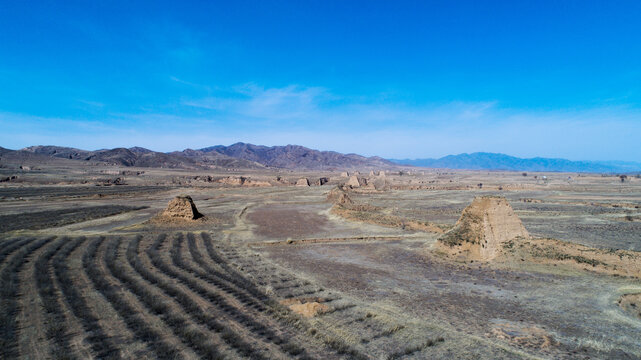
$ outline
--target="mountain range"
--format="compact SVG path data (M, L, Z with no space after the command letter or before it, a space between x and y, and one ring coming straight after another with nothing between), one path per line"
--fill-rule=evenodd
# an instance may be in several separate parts
M477 152L469 154L465 153L457 155L450 155L436 159L429 158L425 159L418 159L390 160L398 164L432 168L464 169L479 170L535 171L566 172L618 173L616 172L637 172L641 171L641 163L637 162L611 161L573 161L565 159L536 157L534 158L520 158L498 153Z
M237 143L229 146L218 145L200 149L190 149L166 153L154 151L140 147L105 149L92 151L60 146L31 146L18 150L0 149L0 167L7 164L20 165L57 162L64 163L71 161L100 164L125 166L191 169L230 168L256 169L265 168L298 169L303 170L365 169L391 169L400 167L399 165L379 157L366 157L355 154L343 154L331 151L319 151L296 145L278 146L265 146L242 143Z
M641 172L641 163L617 161L572 161L564 159L546 158L520 158L503 154L478 152L469 154L450 155L437 159L417 159L389 160L378 157L366 157L355 154L346 154L330 151L319 151L296 145L276 146L271 147L240 142L229 146L218 145L199 149L188 149L166 153L154 151L140 147L105 149L92 151L60 146L32 146L17 150L11 150L0 147L0 167L16 167L24 165L51 164L71 164L76 163L114 165L122 166L191 169L231 168L240 169L258 169L273 168L299 170L380 169L398 169L408 166L435 168L483 170L532 171L571 172L614 173Z

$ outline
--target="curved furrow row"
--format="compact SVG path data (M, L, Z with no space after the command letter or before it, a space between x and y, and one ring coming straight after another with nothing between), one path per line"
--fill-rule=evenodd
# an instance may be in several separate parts
M140 237L131 242L127 254L128 259L132 267L147 281L160 289L166 294L174 299L195 322L205 326L210 330L219 334L221 339L229 346L242 356L257 359L265 359L260 350L245 341L228 326L216 319L209 311L205 312L197 302L190 295L161 276L155 271L146 267L138 256ZM188 285L195 279L182 276L169 268L165 262L161 261L158 252L159 247L166 238L166 234L161 234L148 251L148 255L151 262L154 267L170 279L175 279L186 285L190 290L194 290ZM211 303L217 308L219 304Z
M304 297L309 297L313 295L318 295L324 290L317 288L304 288L311 284L307 281L301 283L300 279L287 275L274 273L270 274L266 269L264 265L257 262L252 259L248 261L246 255L239 254L238 250L234 248L228 248L219 246L223 255L218 254L214 249L209 236L203 233L203 239L206 239L205 244L208 252L212 260L219 264L225 264L225 268L233 274L238 274L240 273L232 268L225 259L232 259L237 260L238 264L232 263L243 272L254 273L258 272L257 277L258 283L263 285L272 284L271 288L275 291L278 297L286 299ZM244 280L248 283L254 285L242 275L235 275L234 278ZM275 267L271 266L273 272L277 271ZM273 280L265 280L270 277ZM236 280L237 284L240 281Z
M6 238L1 235L0 236L0 251L4 251L2 250L7 246L9 246L17 242L22 241L25 239L21 237L8 237Z
M225 299L225 295L229 296L226 292L234 293L234 289L224 284L220 284L223 291L220 293L215 293L202 286L197 286L195 291L204 296L217 303L223 309L229 311L236 321L248 327L251 331L267 333L270 341L282 342L275 334L267 329L264 325L254 322L251 317L239 312L237 307L233 306L230 302ZM171 258L174 266L193 275L197 278L205 282L210 283L210 278L207 273L189 264L182 259L180 252L184 239L181 233L176 238L170 251ZM255 306L258 311L266 311L265 305L251 299L240 292L236 291L242 301L238 300L240 304L245 306ZM219 284L214 284L217 288Z
M79 289L75 286L68 262L70 254L87 240L83 237L75 239L75 244L66 248L60 252L60 256L56 255L56 261L54 261L54 272L58 280L62 293L65 297L71 311L74 315L81 323L88 336L87 339L91 345L91 348L97 357L103 359L115 359L121 357L117 347L107 335L99 324L99 319L89 307L85 299L82 295Z
M39 295L41 299L44 310L45 324L45 331L47 338L51 343L51 357L59 359L80 359L80 356L73 351L70 342L70 335L68 323L60 297L59 293L50 270L52 258L62 249L71 247L75 244L66 236L45 250L36 260L35 265L34 274Z
M187 270L198 274L198 276L226 292L230 293L240 302L245 305L252 307L258 311L266 311L265 306L275 302L275 301L254 287L253 284L240 274L236 274L236 276L231 276L216 269L207 262L198 248L195 237L193 233L187 233L189 252L194 262L200 268L196 268L192 266L184 267Z
M83 255L82 262L87 275L94 286L110 303L131 331L152 350L156 358L161 359L175 359L179 358L179 350L175 347L163 340L163 336L155 329L147 323L143 317L125 298L122 294L120 287L115 285L108 281L105 275L99 268L97 255L99 247L105 242L105 238L101 237L91 242ZM111 255L104 255L111 258L115 257L116 247L110 246Z
M34 238L22 239L24 238L17 238L11 240L3 245L2 249L0 251L0 264L2 264L7 257L22 247L26 244L34 240Z
M227 274L220 273L219 276L225 280L232 283L245 290L259 299L267 297L258 287L256 287L252 282L246 280L246 278L235 269L231 267L223 257L214 249L212 240L209 234L202 231L201 236L204 242L207 253L210 259L213 261L227 272Z
M266 303L273 305L269 307L272 311L271 314L279 320L293 327L297 328L299 333L313 333L315 338L323 342L325 347L320 352L326 352L330 351L339 356L345 356L350 359L366 359L369 357L353 347L347 344L341 339L327 333L325 334L312 330L307 322L301 321L287 309L286 311L280 304ZM201 234L209 259L228 272L227 278L235 284L253 294L264 297L267 296L251 281L227 262L226 256L221 255L215 250L213 241L208 233L202 232ZM235 249L230 249L229 253L232 257L241 258ZM308 293L315 293L318 291L315 290ZM227 249L222 248L223 252Z
M0 358L7 359L18 357L17 340L17 322L16 317L19 307L18 302L19 274L24 264L28 261L28 257L35 251L54 239L54 237L36 240L19 249L17 253L11 257L0 274Z
M151 289L156 288L164 291L168 288L175 289L173 293L165 292L180 304L184 303L185 295L168 283L158 278L155 274L147 273L138 273L145 281L135 276L124 266L116 261L116 255L122 241L120 238L110 244L106 257L107 265L113 275L156 315L161 315L163 321L181 341L190 347L201 357L209 359L220 359L222 356L217 346L211 340L208 334L202 331L178 312L169 304L169 300L165 300L158 296L158 292ZM135 256L135 250L141 237L137 237L130 242L126 256L131 259L131 264L137 272L142 264L136 263L135 258L130 258L130 252ZM191 309L184 307L184 313L189 313ZM151 276L152 280L146 279L146 275Z
M273 313L285 310L281 306L277 306L277 302L265 295L261 295L261 300L251 296L245 291L238 289L235 285L227 283L217 276L219 272L214 269L205 262L195 244L195 236L190 232L187 236L189 245L190 253L195 262L203 267L204 271L190 264L180 256L183 239L180 235L175 241L171 251L172 260L174 265L188 272L228 294L235 298L242 306L243 310L248 312L248 314L234 312L235 320L239 321L255 334L259 335L280 346L281 350L291 355L304 355L305 350L286 340L289 336L287 328L274 319L270 319L267 325L261 320L267 312ZM280 336L270 329L272 326L278 328L284 336Z
M305 352L310 351L316 356L321 358L346 356L352 358L364 359L368 357L343 342L343 340L327 334L321 334L315 329L311 328L309 323L305 321L301 321L300 316L293 313L287 308L258 289L254 283L249 280L246 276L228 264L224 257L214 250L213 242L208 234L203 232L201 235L209 257L208 259L196 255L194 259L199 258L204 261L206 273L210 272L218 274L221 273L212 266L212 262L215 262L216 267L224 268L229 273L220 275L230 277L233 273L233 283L240 288L246 289L248 293L256 293L263 299L263 303L267 309L265 313L271 317L278 325L279 328L293 331L287 331L295 337L299 334L312 334L320 343L307 339ZM290 354L294 355L302 352L300 348L290 348L294 345L285 343L282 348ZM191 244L192 254L201 254L196 245L194 237L188 235L188 239Z

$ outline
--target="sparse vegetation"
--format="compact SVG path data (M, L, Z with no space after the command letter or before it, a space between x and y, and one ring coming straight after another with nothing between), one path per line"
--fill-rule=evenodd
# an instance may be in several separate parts
M398 359L402 357L411 355L415 353L436 345L439 343L444 342L444 338L440 337L433 340L431 339L421 344L413 346L409 346L405 348L402 352L396 352L389 355L386 359L391 360Z
M51 261L58 252L64 247L68 248L73 245L69 238L62 238L49 246L36 260L34 273L37 287L44 308L45 324L45 332L47 337L51 342L51 353L54 358L63 358L70 359L79 358L78 354L72 351L69 339L70 335L66 318L63 306L59 299L59 292L55 285L50 269Z
M45 238L31 243L21 248L10 259L4 266L0 274L0 279L2 286L0 286L0 354L2 358L14 358L18 356L17 349L17 328L16 317L18 309L18 292L19 282L18 275L28 258L32 253L51 241L54 238Z
M209 337L192 324L183 313L192 316L202 316L209 327L219 333L225 328L211 317L207 318L198 305L183 292L147 269L136 255L141 237L136 237L128 246L126 256L129 263L143 279L163 291L183 307L183 312L176 312L168 300L164 300L160 293L137 279L128 272L121 266L117 266L112 262L110 266L114 275L118 278L144 303L156 314L161 315L164 322L180 338L200 355L207 358L217 359L222 357L216 346L210 342ZM160 236L160 242L164 241L164 236Z
M108 300L124 321L129 329L137 336L139 340L149 344L149 348L153 351L155 356L160 359L174 359L178 357L178 349L164 340L164 336L161 334L145 321L143 316L122 296L120 287L114 285L106 278L104 273L102 273L100 264L96 262L97 249L106 242L104 236L91 242L82 258L84 268L89 278L93 283L97 290ZM109 245L106 253L113 252L105 257L109 257L109 263L113 263L115 259L116 243L112 240Z
M120 351L111 339L105 333L99 322L99 318L89 307L85 299L80 292L78 288L74 285L73 276L69 267L69 263L68 258L71 252L87 240L82 237L74 240L73 245L69 246L57 256L53 265L56 276L62 292L70 309L76 317L81 321L84 328L88 335L87 339L90 343L93 350L97 357L104 359L117 359L121 357Z
M41 229L62 226L80 222L114 215L130 211L140 210L146 207L135 207L115 205L100 206L76 208L61 210L32 212L7 215L0 215L0 233L21 229Z
M144 190L142 184L157 171L151 169L144 174L103 174L96 178L120 176L127 185L91 188L68 185L34 190L33 195L11 183L0 189L0 202L9 206L2 216L23 214L32 205L46 215L74 203L75 210L57 214L81 221L71 228L51 230L61 237L47 238L48 230L0 233L0 358L209 358L298 359L439 358L466 357L512 359L527 356L572 357L566 350L567 329L577 330L576 340L590 345L593 324L613 335L611 341L618 354L585 344L580 350L592 358L606 358L636 354L638 344L627 336L632 325L604 315L602 304L590 300L590 293L625 286L639 275L638 252L620 249L636 248L638 221L635 180L629 175L626 187L612 187L613 175L603 178L586 173L565 183L566 174L558 175L545 187L520 173L437 172L404 174L386 173L386 187L362 185L353 189L343 189L335 176L327 176L332 187L311 182L309 187L286 188L302 176L316 180L325 174L285 174L273 188L249 188L216 182L231 177L266 180L268 176L217 172L205 175L163 173L159 184L199 182L190 196L211 222L193 221L162 226L145 221L152 211L122 212L120 216L88 222L81 212L98 204L134 204L137 194L146 194L139 202L160 208L179 191L159 192L160 186ZM497 193L499 185L511 191L504 193L527 229L550 238L512 237L496 246L501 256L494 264L466 257L478 248L488 249L488 240L477 235L480 228L502 235L502 222L473 213L465 215L465 224L454 226L466 204L476 195ZM606 251L552 239L555 232L568 241L579 233L583 242L601 238ZM641 307L639 299L622 299L620 306L636 321ZM543 322L546 326L538 339L520 336ZM515 326L514 334L494 331L493 326ZM21 182L35 172L21 172ZM619 276L616 283L609 282L608 274ZM507 325L489 321L502 318ZM86 239L78 234L98 234ZM545 342L553 334L558 341Z
M580 264L582 263L590 265L593 267L600 265L607 265L603 262L595 259L590 258L580 255L572 255L560 252L552 247L546 247L544 248L535 248L535 251L533 251L533 256L538 257L543 257L554 260L561 260L559 261L568 260L572 260Z

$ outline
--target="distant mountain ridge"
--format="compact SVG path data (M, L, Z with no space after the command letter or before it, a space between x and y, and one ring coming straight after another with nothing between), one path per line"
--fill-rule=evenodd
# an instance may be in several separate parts
M66 147L52 146L32 146L16 151L64 159L88 161L113 165L146 167L193 169L204 169L214 167L239 168L260 168L264 166L253 162L229 157L218 153L208 154L188 149L181 152L163 153L154 151L140 147L105 149L90 151Z
M520 171L579 172L607 173L624 172L636 172L641 171L641 163L634 162L614 161L573 161L565 159L536 157L534 158L520 158L503 154L497 153L476 152L471 154L465 153L457 155L450 155L437 159L428 158L426 159L415 159L389 160L398 164L432 168L464 169L475 170L497 170Z
M367 157L355 154L344 154L332 151L320 151L297 145L271 146L256 145L240 142L227 146L219 145L196 149L188 149L166 153L154 151L140 147L105 149L91 151L67 147L53 146L32 146L18 150L11 150L0 147L0 166L9 163L18 166L27 164L50 163L63 160L60 164L78 161L89 163L133 167L192 169L230 168L239 169L251 169L272 168L304 170L354 170L399 169L405 166L457 169L484 170L573 172L614 173L641 172L641 163L617 161L572 161L564 159L543 158L539 157L526 159L503 154L479 152L470 154L449 155L438 159L418 159L390 160L377 157Z
M317 170L336 168L393 168L399 166L392 162L379 157L366 157L355 154L343 154L332 151L322 151L310 149L299 145L274 146L270 147L239 142L229 146L225 146L219 145L201 149L204 153L217 152L228 156L253 161L271 167L293 169L319 169Z
M3 150L18 160L28 158L34 160L45 158L52 159L63 159L124 166L195 169L205 169L217 167L230 168L273 168L311 170L353 169L384 169L399 168L397 164L379 157L366 157L355 154L342 154L337 152L316 150L297 145L275 146L270 147L239 142L229 146L218 145L199 149L188 149L166 153L157 152L140 147L105 149L90 151L67 147L51 146L32 146L18 150Z

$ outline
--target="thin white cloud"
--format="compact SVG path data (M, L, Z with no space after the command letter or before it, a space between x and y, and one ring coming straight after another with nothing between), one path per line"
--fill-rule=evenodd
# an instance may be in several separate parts
M184 80L174 76L169 76L170 80L174 81L174 82L198 89L203 90L210 92L213 88L211 86L197 83Z
M228 116L247 119L256 119L269 121L298 119L303 120L317 118L322 115L320 104L329 98L329 94L322 88L311 87L302 87L295 85L282 88L264 88L251 84L235 87L236 97L208 97L183 101L183 105L226 112Z
M183 100L184 115L157 113L111 114L105 122L41 118L9 113L0 113L0 125L5 129L0 136L0 146L14 148L37 144L57 144L90 149L120 146L142 146L161 151L180 150L241 141L269 145L299 144L314 148L395 158L439 157L444 155L479 151L500 152L523 157L562 157L574 160L638 160L641 156L641 149L638 145L638 135L641 131L641 111L634 108L608 106L582 109L528 110L504 108L497 102L454 102L441 104L409 105L403 103L358 101L333 94L324 88L293 85L280 88L267 88L248 83L228 91L224 95Z
M77 101L82 104L87 105L91 107L98 108L102 108L106 105L105 104L101 102L88 100L84 99L78 99Z

